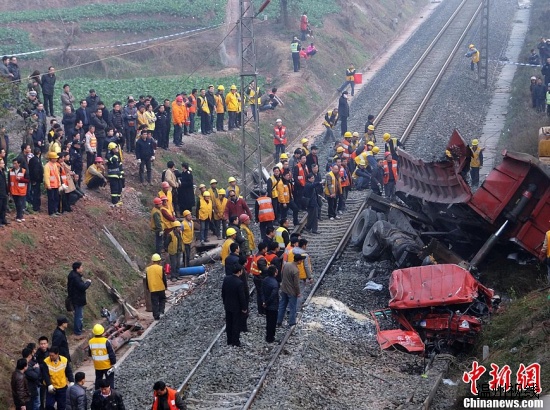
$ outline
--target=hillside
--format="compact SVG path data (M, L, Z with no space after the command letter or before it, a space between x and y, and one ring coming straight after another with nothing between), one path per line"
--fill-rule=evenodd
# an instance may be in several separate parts
M8 378L23 345L43 334L50 335L55 325L55 317L64 312L65 280L73 261L82 259L87 277L98 277L112 284L124 294L130 294L141 285L138 275L129 268L101 231L105 224L133 258L145 262L152 250L147 217L155 186L144 188L138 183L136 163L128 155L125 159L127 182L122 209L111 209L108 203L108 191L90 194L90 199L80 201L71 215L53 219L42 213L28 216L26 224L17 226L13 223L2 231L0 255L6 274L0 279L1 315L0 323L7 331L0 334L0 408L6 408L11 401ZM278 21L279 4L274 0L266 11L267 20L259 19L255 28L260 86L266 90L276 85L286 106L261 117L264 157L271 153L270 129L275 118L283 118L292 139L335 98L346 64L353 61L357 67L365 67L383 50L389 39L396 36L427 2L404 0L397 4L373 4L365 0L353 3L335 2L329 7L322 0L302 0L296 2L291 14L291 22L295 28L302 10L307 8L314 27L315 43L319 53L305 65L299 73L292 73L289 48L290 40L298 31L285 29ZM129 95L152 94L159 100L173 97L176 92L204 87L209 83L229 85L238 79L238 68L224 66L225 48L219 46L228 28L223 26L203 34L148 43L141 46L63 53L59 51L40 54L31 58L19 57L19 63L24 77L36 68L44 73L50 64L57 68L56 105L64 81L70 83L76 99L84 98L89 88L95 88L109 107L115 99L122 99ZM27 44L2 41L2 46L12 50L27 51L66 45L67 32L71 33L71 47L92 47L148 39L199 26L198 21L210 25L224 20L226 11L238 6L238 1L220 2L205 1L201 15L194 20L158 10L145 19L165 22L158 30L140 20L133 31L107 30L114 17L97 13L91 19L79 8L80 17L70 22L74 9L89 3L80 0L47 2L51 9L58 8L64 21L46 18L52 11L38 10L35 2L25 1L16 3L0 0L0 9L18 14L5 13L0 19L9 18L8 28L29 39ZM157 155L154 177L157 183L166 160L189 161L194 170L196 184L207 182L212 176L220 180L240 173L240 134L226 135L217 133L201 141L186 139L183 151L172 148ZM110 303L109 297L98 281L94 281L89 293L89 304L85 311L85 322L88 327L99 315L100 307ZM22 137L23 122L12 114L1 121L7 121L12 147L17 147ZM129 12L116 18L126 24L138 20L138 14ZM90 7L114 7L115 1L95 1ZM180 0L177 4L191 5L189 10L199 3ZM125 3L129 7L150 2ZM97 30L87 31L93 22Z

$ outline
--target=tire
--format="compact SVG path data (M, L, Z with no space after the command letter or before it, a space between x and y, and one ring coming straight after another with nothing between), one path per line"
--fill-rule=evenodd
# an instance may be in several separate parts
M368 260L374 261L378 259L382 254L385 248L384 244L378 240L378 235L377 230L374 225L368 232L364 240L362 250L363 257Z
M371 209L365 209L360 215L352 231L350 243L351 246L358 247L362 246L363 241L368 232L377 219L376 212Z
M377 220L380 221L388 221L388 219L385 213L379 212L377 214Z

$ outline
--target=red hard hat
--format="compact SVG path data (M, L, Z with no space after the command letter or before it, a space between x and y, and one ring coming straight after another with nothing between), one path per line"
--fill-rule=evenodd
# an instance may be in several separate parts
M95 163L96 162L102 163L103 162L103 158L101 157L96 157L95 159Z
M239 217L240 222L244 222L250 219L250 217L246 214L241 214Z
M153 201L155 205L159 205L162 204L162 200L158 197L155 197Z
M182 96L178 96L177 98L176 96L176 101L179 102L183 102L183 98Z
M165 196L163 195L159 197L161 200L162 201L168 200L169 199Z
M169 188L170 186L168 182L167 181L163 181L165 182L162 182L161 187L164 188Z

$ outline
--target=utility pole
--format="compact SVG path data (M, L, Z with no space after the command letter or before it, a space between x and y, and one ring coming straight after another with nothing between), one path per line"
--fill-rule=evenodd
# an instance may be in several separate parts
M241 82L240 86L242 103L243 101L241 116L241 140L242 168L241 168L243 191L243 197L246 198L258 183L260 191L263 187L263 181L261 149L261 141L259 123L259 105L257 89L257 80L256 53L253 23L255 16L252 0L240 0L240 19L239 23L241 68L240 73ZM251 84L255 93L256 103L256 118L245 116L244 96ZM270 1L266 1L260 9L261 12ZM256 154L256 161L254 161L253 155ZM252 122L251 126L246 126Z
M479 77L480 81L486 89L488 86L488 51L489 43L489 10L490 0L484 0L483 5L481 19L481 31L480 52L481 56L479 64L480 64L479 71Z

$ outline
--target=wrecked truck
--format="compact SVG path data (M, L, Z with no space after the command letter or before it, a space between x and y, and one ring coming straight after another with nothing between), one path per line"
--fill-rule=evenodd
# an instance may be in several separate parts
M392 272L389 285L390 297L389 308L371 312L377 329L377 341L383 349L396 348L410 353L443 352L455 353L473 346L481 330L482 320L496 309L499 299L492 290L482 285L468 270L453 264L441 264L398 269Z

